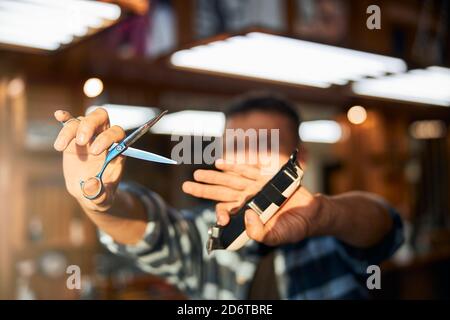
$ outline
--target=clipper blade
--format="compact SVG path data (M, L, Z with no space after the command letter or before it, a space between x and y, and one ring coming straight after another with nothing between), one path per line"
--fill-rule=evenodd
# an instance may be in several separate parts
M220 236L220 226L216 225L212 226L208 229L208 234L209 236L206 247L209 255L213 250L222 249L224 248L221 244L219 234Z

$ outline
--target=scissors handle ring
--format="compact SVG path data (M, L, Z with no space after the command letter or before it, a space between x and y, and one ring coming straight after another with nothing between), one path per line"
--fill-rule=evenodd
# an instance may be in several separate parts
M100 177L96 176L90 178L86 181L81 180L80 182L80 186L82 193L85 198L89 200L93 200L95 199L102 193L103 189L103 183ZM94 194L88 194L85 190L85 188L86 182L90 180L96 180L98 183L98 188Z
M86 180L85 181L81 180L80 182L80 186L83 196L87 199L91 200L95 199L102 193L103 189L103 185L102 176L104 171L109 163L123 152L127 148L123 143L119 143L119 144L109 151L107 155L104 163L100 171L97 175ZM86 182L95 180L98 185L98 188L94 194L90 194L86 192L85 187L86 187Z

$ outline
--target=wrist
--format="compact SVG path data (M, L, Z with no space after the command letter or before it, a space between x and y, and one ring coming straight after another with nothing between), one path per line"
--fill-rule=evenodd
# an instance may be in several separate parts
M111 236L116 242L124 244L135 244L141 240L145 232L148 223L146 210L142 203L126 190L119 190L115 193L114 200L106 211L101 210L91 210L84 207L83 208L87 215L98 228Z
M88 215L102 216L107 215L114 215L114 212L119 211L126 206L126 204L130 202L130 195L126 192L118 190L111 196L105 196L104 200L98 199L100 200L97 204L95 200L91 201L84 198L78 200L79 204Z
M106 202L106 201L99 204L96 203L91 200L86 199L82 198L83 199L77 199L78 202L82 209L89 215L97 215L97 216L101 215L105 215L111 210L112 204L110 201Z

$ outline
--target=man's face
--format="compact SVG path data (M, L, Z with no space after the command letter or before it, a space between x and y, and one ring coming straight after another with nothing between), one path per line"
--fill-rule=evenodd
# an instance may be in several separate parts
M231 116L227 120L226 125L226 129L241 130L248 133L252 131L256 132L257 144L257 148L251 148L250 135L245 136L245 146L244 150L238 150L237 152L245 154L246 163L250 159L258 159L258 164L260 164L262 158L268 155L272 160L269 161L276 161L279 167L287 161L293 149L295 144L292 140L292 125L284 115L271 112L251 111L249 112ZM239 138L233 137L230 139L234 140L234 148L230 150L227 148L224 153L224 159L236 159L236 145ZM230 143L229 138L225 133L225 139L226 143ZM267 152L260 146L267 145ZM261 129L266 129L268 135L265 135ZM278 138L276 133L273 129L278 130ZM262 161L267 166L266 159ZM274 146L274 143L278 143L278 147ZM267 141L262 141L263 138Z

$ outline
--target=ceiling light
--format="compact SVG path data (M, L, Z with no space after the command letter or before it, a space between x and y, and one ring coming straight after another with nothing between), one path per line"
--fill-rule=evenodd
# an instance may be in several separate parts
M29 30L33 30L33 34L43 34L48 36L52 35L58 37L63 36L71 38L85 36L88 32L88 28L86 25L74 23L69 23L60 16L54 16L43 19L37 24L35 20L36 18L31 12L29 17L23 14L13 14L0 11L0 21L2 21L0 28L3 32L11 32L11 30L21 35L30 33ZM34 35L28 35L27 39ZM54 38L50 38L55 41Z
M360 106L354 106L350 108L347 113L347 117L350 123L358 125L364 123L367 118L367 113L364 107Z
M119 6L106 3L101 1L83 0L63 0L65 1L57 0L25 0L28 2L34 3L38 5L44 6L51 9L77 11L81 14L88 14L97 16L106 19L111 20L115 20L119 18L121 14L121 10Z
M107 111L109 118L110 126L116 125L121 127L125 130L130 130L139 127L150 119L156 116L159 112L158 108L124 105L106 104L101 106L93 106L89 107L86 111L86 115L92 112L98 108L103 108Z
M103 87L103 82L98 78L90 78L85 82L83 87L83 91L87 97L92 98L96 97L102 93L104 86Z
M45 3L36 3L32 1L20 0L2 0L0 3L0 9L1 11L11 15L20 15L30 17L34 16L43 19L57 17L60 19L65 17L67 19L67 23L71 23L75 21L89 24L89 23L93 24L99 16L89 15L82 17L79 16L79 8L76 2L72 1L61 1L66 6L59 8L45 5Z
M53 41L41 41L34 39L29 39L25 38L25 39L18 38L14 36L3 34L0 33L0 43L6 44L14 46L25 47L30 47L38 49L50 51L57 50L60 46L61 45L57 42Z
M329 120L316 120L314 121L308 121L302 122L299 128L299 133L300 137L303 142L324 143L336 143L341 139L342 135L342 130L341 126L337 122Z
M113 22L120 18L121 12L120 7L114 4L97 1L77 0L0 0L0 43L10 45L48 50L56 50L62 45L70 43L77 37L82 37L100 30L108 26Z
M433 105L450 106L450 69L441 67L434 66L423 69L416 69L403 74L386 76L378 79L370 79L362 80L353 84L352 88L355 93L360 95L386 98L396 100L413 102Z
M406 70L406 63L400 59L301 40L280 36L256 32L252 32L242 36L237 36L184 50L179 51L173 54L170 59L172 65L179 68L203 72L212 72L220 74L269 80L273 81L326 88L333 84L342 85L351 80L357 80L369 76L379 76L388 73L402 72Z
M164 116L151 130L152 132L161 134L180 135L193 135L198 136L219 137L223 135L225 124L225 115L221 112L191 110L179 111L181 112L170 113Z

